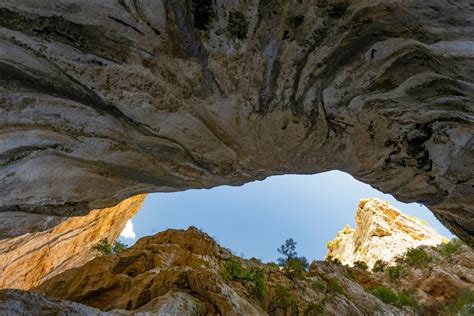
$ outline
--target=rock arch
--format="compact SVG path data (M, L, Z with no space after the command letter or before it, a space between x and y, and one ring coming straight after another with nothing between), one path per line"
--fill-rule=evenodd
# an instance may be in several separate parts
M349 1L299 1L179 0L29 1L3 0L0 7L0 209L50 214L79 215L93 208L107 207L136 193L204 188L224 184L237 185L276 174L293 173L306 174L338 169L404 201L415 201L425 204L456 234L472 245L474 228L473 111L474 89L474 28L472 24L474 8L469 1L448 2L439 0Z

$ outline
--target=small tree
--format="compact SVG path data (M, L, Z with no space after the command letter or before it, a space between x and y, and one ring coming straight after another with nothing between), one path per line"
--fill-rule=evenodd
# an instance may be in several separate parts
M283 267L284 273L288 278L292 279L297 278L301 278L308 268L309 264L305 257L298 257L296 250L296 244L298 243L291 238L286 240L284 244L276 250L284 256L277 259L280 266Z
M102 255L106 255L117 254L124 250L128 247L127 245L117 240L114 244L110 244L108 240L105 237L91 247L92 250L100 252Z
M120 241L116 241L114 245L112 250L114 254L117 254L128 248L128 245Z

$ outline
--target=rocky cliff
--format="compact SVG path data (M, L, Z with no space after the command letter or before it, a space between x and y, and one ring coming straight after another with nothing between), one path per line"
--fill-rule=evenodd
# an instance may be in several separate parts
M435 247L423 246L400 256L395 267L380 265L375 271L345 266L329 261L312 263L308 271L299 277L290 276L274 264L264 264L255 259L246 260L232 255L229 250L221 247L208 235L190 226L188 230L169 230L141 239L132 247L118 254L98 257L79 267L68 270L51 278L30 292L7 290L0 291L0 311L8 315L65 311L69 315L138 315L145 313L152 315L379 315L437 315L441 312L445 315L453 315L461 311L468 314L474 311L474 251L458 240Z
M228 184L235 185L277 174L291 173L308 174L339 169L404 201L415 201L426 204L454 233L474 245L474 172L473 168L474 34L472 1L416 0L369 1L357 0L248 1L240 0L163 0L137 1L1 0L0 8L0 210L64 216L80 215L92 209L112 206L123 199L142 192L182 190Z
M448 241L448 240L440 235L426 223L415 218L404 214L399 210L395 208L388 203L375 198L369 199L362 199L359 203L355 213L356 227L353 229L346 225L344 229L337 233L337 237L333 240L327 243L328 250L327 255L327 259L334 260L338 260L343 264L353 266L355 261L363 261L371 268L378 259L390 263L394 263L396 257L403 255L408 249L417 247L423 245L435 246Z
M328 262L314 263L305 277L301 279L291 279L285 276L278 267L263 264L257 260L246 260L234 256L226 249L221 247L205 233L191 227L186 230L168 230L153 236L142 238L131 248L117 255L98 257L79 268L71 269L48 280L34 290L34 292L58 299L72 301L107 311L115 310L175 315L288 315L327 312L334 315L350 314L355 315L365 315L371 313L382 315L404 314L404 309L384 303L367 292L358 284L343 273L344 268Z
M104 238L110 241L116 240L126 223L139 209L144 201L145 195L140 195L125 200L113 207L94 210L84 216L72 217L63 217L44 215L39 214L34 216L20 212L12 212L0 213L3 228L0 232L1 236L0 243L0 288L6 288L29 289L38 285L55 275L74 267L79 267L98 255L90 249L93 244Z

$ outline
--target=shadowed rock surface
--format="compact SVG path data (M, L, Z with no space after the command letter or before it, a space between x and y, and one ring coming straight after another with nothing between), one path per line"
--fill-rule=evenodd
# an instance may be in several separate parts
M40 215L28 216L20 212L12 212L0 213L0 218L4 226L10 224L8 231L24 232L19 236L12 237L10 233L1 234L10 238L0 239L0 288L6 288L29 289L38 285L49 278L55 275L74 267L79 267L99 254L91 250L91 246L102 239L106 239L110 242L115 241L129 219L139 210L145 199L145 195L139 195L123 201L114 207L103 209L92 210L89 214L79 217L69 217L61 218L56 216ZM39 221L43 224L38 230ZM37 217L42 219L37 222Z
M344 229L338 233L335 239L327 243L328 250L327 255L327 259L332 260L339 260L342 264L352 266L358 261L364 261L371 270L376 260L382 260L388 263L395 263L395 258L404 254L408 249L417 247L422 245L431 246L436 246L448 240L439 234L425 222L403 213L389 204L376 198L369 199L361 199L355 213L356 227L353 229L346 225Z
M138 1L2 0L0 7L0 210L65 216L84 215L88 210L110 206L137 193L209 187L224 184L237 185L272 175L290 173L308 174L339 169L403 201L416 201L427 205L450 230L472 245L474 228L473 111L474 34L472 1L415 0L375 1L249 1L229 0L205 1L166 0Z

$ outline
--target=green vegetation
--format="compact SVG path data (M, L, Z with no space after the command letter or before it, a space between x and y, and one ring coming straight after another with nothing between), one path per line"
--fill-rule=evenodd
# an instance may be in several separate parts
M316 291L321 291L325 289L326 288L324 283L322 281L316 280L318 281L313 281L311 284L312 288Z
M393 281L398 280L401 275L403 271L403 267L401 265L398 265L394 266L388 267L387 271L389 278Z
M383 272L385 269L387 265L387 263L381 259L378 259L374 264L373 268L372 269L373 272Z
M275 307L282 309L286 309L291 306L295 304L296 304L296 299L291 291L287 288L282 286L279 286L275 288L275 298L274 303Z
M442 245L438 248L438 250L442 255L446 257L450 257L460 249L464 243L461 240L454 238L447 243Z
M408 265L414 267L423 268L429 265L429 264L432 260L432 257L424 250L420 248L410 248L406 253L404 257L404 262Z
M332 241L328 241L326 244L327 249L330 249L332 245Z
M127 248L128 246L120 241L116 241L114 244L110 244L108 240L106 238L102 239L91 247L91 250L100 252L102 255L106 255L117 254L121 252Z
M235 258L229 258L225 264L224 270L221 274L225 281L247 281L251 283L252 287L251 292L257 299L262 300L266 297L267 291L265 274L262 269L254 268L247 270L242 267L241 261Z
M328 283L329 285L329 287L332 291L342 295L344 295L345 292L344 289L336 279L330 279Z
M304 315L307 316L317 316L322 315L325 311L324 307L325 303L324 300L323 302L317 304L315 303L311 303L307 305L304 311Z
M396 293L391 289L384 286L377 286L370 291L372 295L373 295L381 300L385 303L394 305L398 302L398 297Z
M374 288L369 292L373 295L381 300L385 303L400 307L405 306L409 306L416 310L417 306L417 302L407 293L402 293L398 294L390 288L381 285Z
M354 262L354 267L364 270L368 270L368 266L366 262L364 261L358 261Z
M117 254L128 248L128 245L125 244L119 241L117 241L114 243L113 250L112 248L113 253Z
M398 296L398 305L405 306L409 306L415 309L419 306L418 305L416 301L412 296L407 293L399 293Z
M291 238L286 240L284 244L276 250L284 256L277 259L280 266L283 267L284 274L291 279L299 278L298 279L302 278L307 271L309 267L309 263L305 257L298 257L296 250L296 244L298 243Z
M251 281L253 284L252 293L255 297L261 301L266 297L267 293L266 280L264 271L260 269L252 269L250 275L251 273Z
M474 291L467 289L463 289L458 296L457 299L450 302L445 306L441 313L442 316L455 315L466 316L474 314Z

